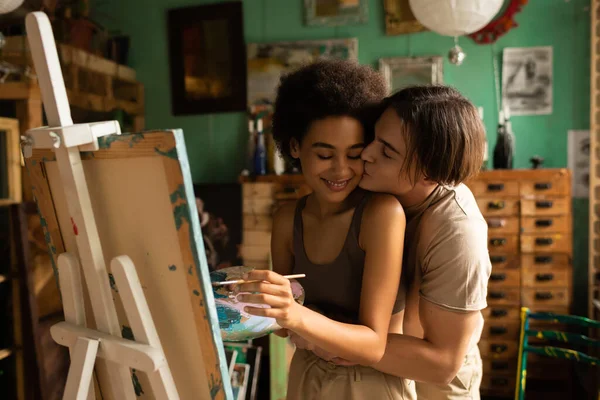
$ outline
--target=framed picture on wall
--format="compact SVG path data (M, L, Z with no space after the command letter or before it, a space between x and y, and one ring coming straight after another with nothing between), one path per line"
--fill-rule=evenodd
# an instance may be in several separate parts
M242 111L246 109L246 59L243 32L242 2L227 2L168 10L168 25L169 55L172 107L173 115L179 115Z
M308 63L321 59L329 59L333 58L354 60L358 59L358 39L354 38L342 39L300 41L261 43L248 43L247 48L247 80L248 86L247 95L248 107L255 105L270 105L274 104L277 89L281 75Z
M385 25L386 35L398 35L419 32L428 30L422 24L417 21L409 5L409 0L383 0L385 19Z
M388 83L388 89L391 94L407 86L429 84L439 84L443 83L443 60L441 56L428 56L426 57L403 57L383 58L379 60L379 68Z
M365 23L368 21L368 0L304 0L305 16L306 25L313 26L336 26Z

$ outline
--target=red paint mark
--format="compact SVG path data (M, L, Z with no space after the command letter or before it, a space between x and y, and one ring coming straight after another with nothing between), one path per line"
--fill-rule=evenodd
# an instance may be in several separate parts
M71 216L71 221L73 228L74 233L77 237L78 234L78 230L77 226L74 221L72 217Z

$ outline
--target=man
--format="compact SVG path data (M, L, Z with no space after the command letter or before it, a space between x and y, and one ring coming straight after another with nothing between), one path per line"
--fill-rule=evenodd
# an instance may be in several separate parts
M389 374L415 380L418 399L479 399L479 387L481 380L481 360L477 346L483 326L483 319L480 311L486 307L487 282L492 269L487 248L487 225L472 194L463 182L477 173L482 165L485 133L476 108L456 90L442 86L418 86L401 90L384 101L384 111L375 126L375 140L361 153L365 164L365 173L360 184L364 189L395 194L404 207L407 221L403 274L407 275L410 287L405 315L395 315L392 319L404 318L404 334L389 334L385 355L374 368ZM315 348L317 354L338 364L347 363ZM311 346L292 334L292 340L302 347Z

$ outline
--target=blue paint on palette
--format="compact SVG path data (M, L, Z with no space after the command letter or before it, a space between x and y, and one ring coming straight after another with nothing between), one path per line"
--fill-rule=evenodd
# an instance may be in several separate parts
M219 321L220 329L224 331L230 331L236 329L237 324L241 322L242 317L239 311L233 308L226 307L218 303L216 306Z

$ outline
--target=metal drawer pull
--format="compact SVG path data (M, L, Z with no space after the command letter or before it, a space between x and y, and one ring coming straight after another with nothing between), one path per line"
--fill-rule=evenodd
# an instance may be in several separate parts
M536 275L536 280L541 282L545 281L549 281L553 280L554 276L553 274L549 273L545 274L539 273L537 274Z
M538 300L548 300L553 298L553 297L552 293L548 292L538 292L535 294L535 298Z
M504 238L494 238L490 239L490 244L493 246L502 246L506 244L506 239Z
M547 190L551 188L552 186L553 185L549 182L546 182L542 183L536 183L534 184L534 188L537 190Z
M491 316L496 317L496 318L505 316L508 314L507 310L503 309L492 309L491 312Z
M504 188L504 184L500 183L501 184L488 184L487 189L488 187L488 191L502 191Z
M542 246L546 246L554 244L553 243L553 239L551 238L536 238L535 241L536 245Z
M488 203L488 207L489 209L498 210L503 209L505 206L505 202L503 201L493 201Z
M502 361L493 361L492 360L491 365L492 370L505 370L509 368L509 366L508 362Z
M503 344L492 344L491 346L490 344L491 351L495 353L502 353L506 351L507 350L507 346Z
M534 259L534 260L536 264L547 264L552 263L553 259L553 256L536 256Z
M490 329L490 334L493 335L502 335L507 333L507 329L504 327L492 326Z
M535 226L538 227L549 227L553 225L553 220L549 219L539 219L535 221Z
M504 386L508 385L508 380L507 378L503 378L495 377L496 378L492 378L491 381L492 385L497 386Z
M553 202L551 201L536 201L535 205L537 209L538 208L551 208L553 204Z
M503 219L488 219L488 227L491 228L498 228L503 227L506 225L506 221Z
M490 259L491 262L494 263L501 263L506 262L506 257L504 256L491 256Z
M502 281L506 280L506 274L504 273L492 273L490 276L490 280L495 281Z
M491 299L502 299L506 297L506 294L503 292L497 292L491 291L493 292L489 292L489 295Z

